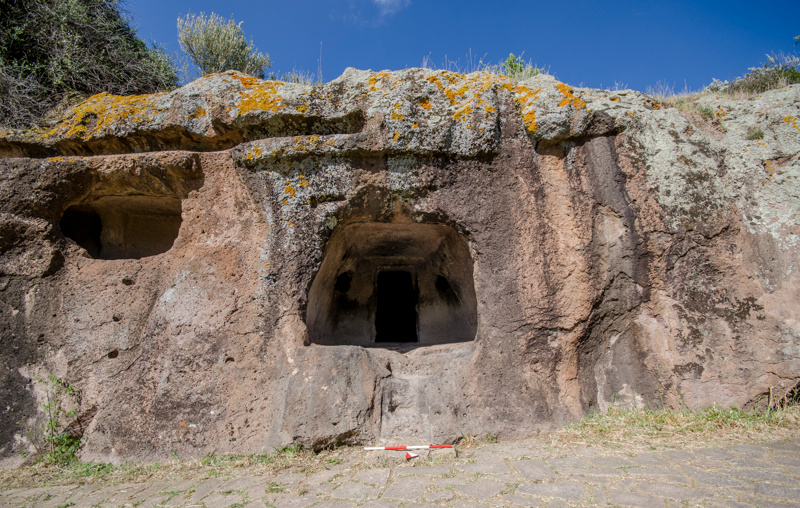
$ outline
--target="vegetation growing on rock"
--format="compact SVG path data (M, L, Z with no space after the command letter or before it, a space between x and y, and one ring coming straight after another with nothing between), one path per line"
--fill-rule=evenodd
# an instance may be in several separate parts
M226 20L214 12L208 17L202 12L198 15L190 14L178 19L178 40L183 50L202 75L234 70L264 79L265 69L271 66L269 55L258 51L251 40L247 40L241 27L242 22L237 23L232 19Z
M759 67L752 67L747 74L729 83L721 81L715 79L705 90L714 93L719 92L730 94L753 94L760 93L792 84L800 83L800 71L797 67L800 61L797 56L781 54L777 55L766 55L768 60Z

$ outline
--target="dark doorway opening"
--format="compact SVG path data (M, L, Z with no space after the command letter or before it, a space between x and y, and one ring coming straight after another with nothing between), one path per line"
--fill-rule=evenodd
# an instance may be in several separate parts
M413 283L411 273L407 271L394 270L392 271L379 271L377 279L377 306L375 318L376 335L375 342L390 342L411 343L418 342L417 329L417 305L418 295Z
M95 210L88 206L82 206L78 205L67 208L60 222L60 227L63 235L73 240L80 246L84 248L91 257L96 258L100 256L102 225L101 218Z

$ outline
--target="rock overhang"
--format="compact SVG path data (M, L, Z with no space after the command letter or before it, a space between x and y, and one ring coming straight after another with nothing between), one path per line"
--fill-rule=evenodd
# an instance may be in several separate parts
M558 141L582 136L586 130L599 125L592 111L614 110L613 95L604 94L595 98L575 96L574 89L544 74L519 83L504 76L480 72L465 75L451 72L416 69L395 72L383 71L377 73L348 69L340 78L321 86L260 80L233 71L206 76L171 92L139 96L96 95L69 111L63 120L29 131L3 131L0 146L4 156L95 155L171 150L220 150L263 138L368 133L367 139L349 145L360 150L439 152L466 157L496 151L500 103L513 103L533 140ZM657 109L660 105L642 94L628 92L637 96L632 112ZM609 131L624 127L630 120L622 115L614 115L614 123L601 127ZM296 149L322 151L326 147L311 141ZM283 154L292 154L290 147L279 146ZM274 155L273 149L265 151L261 153Z

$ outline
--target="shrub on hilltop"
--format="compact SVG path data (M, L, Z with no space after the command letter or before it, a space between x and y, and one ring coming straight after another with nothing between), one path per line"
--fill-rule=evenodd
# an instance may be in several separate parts
M0 125L22 127L33 123L56 105L74 98L104 92L122 95L148 93L175 88L178 83L177 74L169 57L159 47L150 47L137 36L128 19L121 11L119 0L0 0Z
M724 93L732 95L739 94L756 94L793 84L800 83L800 70L798 66L800 59L794 55L776 54L778 55L766 55L768 60L759 67L751 67L748 73L741 77L737 78L731 82L715 80L707 87L706 91L717 93Z
M531 61L525 62L523 59L521 53L518 57L511 53L510 53L508 58L496 68L495 72L519 81L533 77L541 73L543 71L529 62Z
M241 27L242 22L237 23L232 19L227 20L214 13L207 17L202 11L199 15L190 14L178 19L178 39L182 49L201 74L208 74L236 70L263 79L265 75L265 69L271 66L269 55L258 52L251 40L247 40Z

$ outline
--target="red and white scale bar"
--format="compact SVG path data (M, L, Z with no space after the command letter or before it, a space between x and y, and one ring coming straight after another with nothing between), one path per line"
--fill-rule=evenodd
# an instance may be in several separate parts
M366 447L363 449L367 451L388 450L406 450L429 449L441 449L452 448L452 445L421 445L417 446L398 446L376 447Z

